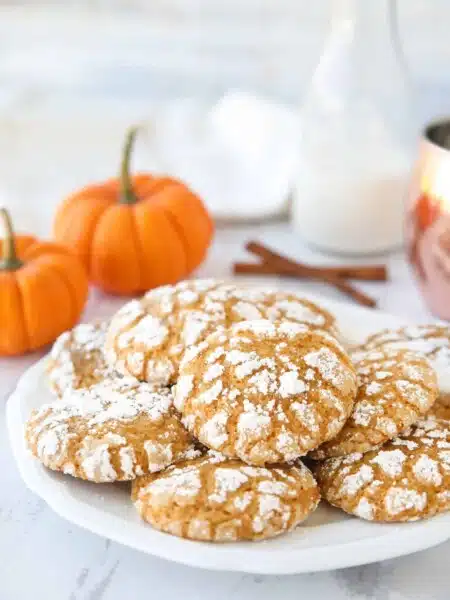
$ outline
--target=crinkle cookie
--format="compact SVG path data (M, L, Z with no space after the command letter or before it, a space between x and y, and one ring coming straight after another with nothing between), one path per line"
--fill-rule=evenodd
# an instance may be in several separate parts
M437 372L440 395L438 401L445 405L450 406L450 327L445 325L430 324L426 325L407 326L396 330L383 330L369 337L357 350L369 350L389 348L403 348L422 353L429 359L433 367Z
M32 414L26 425L25 438L32 453L48 468L94 482L108 482L130 480L137 476L159 471L193 451L192 439L180 422L173 407L172 393L167 390L154 391L148 384L133 382L129 379L105 381L89 388L67 391L63 399L43 406Z
M180 366L180 376L174 389L175 405L182 415L184 424L204 445L227 456L241 459L250 464L260 465L293 460L337 435L351 412L356 394L357 384L355 371L349 358L337 340L324 331L314 330L305 325L284 321L274 323L267 320L239 322L226 330L217 332L186 352Z
M279 466L269 469L247 465L238 460L229 460L217 453L211 453L206 456L190 461L184 461L167 469L162 473L139 478L133 482L132 499L142 518L156 528L171 534L196 540L223 542L243 540L259 540L273 537L294 528L308 517L317 507L320 497L317 485L310 471L301 462L294 466Z
M66 390L82 388L86 388L101 381L106 377L114 376L114 372L107 364L103 352L108 322L102 322L93 324L81 324L69 331L65 332L58 337L51 350L47 371L51 388L58 396L62 396Z
M241 288L213 280L193 280L152 290L139 300L134 300L127 304L113 317L107 337L106 354L108 362L122 374L134 376L140 380L154 382L165 385L176 381L180 359L185 349L199 342L212 332L243 320L267 318L273 321L284 318L294 321L307 323L314 327L335 331L335 319L331 314L313 303L292 294Z
M399 435L407 428L412 425L428 412L436 400L438 392L435 372L427 359L418 353L401 349L382 349L357 353L354 357L359 383L358 394L350 417L336 437L323 445L311 454L312 458L319 459L350 454L356 452L364 453Z
M318 464L315 472L323 497L330 503L346 512L367 520L392 522L399 521L412 521L427 518L450 509L450 431L448 422L440 421L424 421L414 428L411 434L392 440L379 449L364 454L354 453L345 457L332 458Z

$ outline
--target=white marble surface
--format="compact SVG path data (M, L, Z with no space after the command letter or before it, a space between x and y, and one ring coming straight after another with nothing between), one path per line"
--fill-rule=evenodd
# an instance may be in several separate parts
M11 455L2 411L0 417L0 600L118 600L136 598L199 600L224 600L230 598L240 600L281 598L287 600L299 598L321 600L448 600L450 579L448 568L450 556L450 542L429 550L407 557L376 564L333 572L285 577L259 576L203 571L181 566L147 556L91 534L64 521L51 511L44 502L27 490L20 479ZM319 262L329 260L305 248L294 234L283 224L223 229L219 231L209 259L198 274L208 276L228 276L231 261L245 258L243 247L245 240L255 237L299 259ZM379 299L380 308L423 323L432 319L421 301L401 254L386 258L391 270L391 281L387 284L364 284L364 289ZM0 400L6 400L20 374L40 355L10 360L0 360ZM85 318L110 313L120 304L119 300L93 293ZM316 284L292 284L302 290L335 294Z

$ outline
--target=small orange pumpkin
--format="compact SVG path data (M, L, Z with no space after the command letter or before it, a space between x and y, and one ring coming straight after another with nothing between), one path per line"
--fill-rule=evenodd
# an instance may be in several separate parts
M95 185L90 185L67 198L58 209L54 224L54 234L56 240L69 246L82 260L89 273L92 282L107 292L129 295L141 292L165 284L174 283L186 277L201 264L205 257L213 235L213 222L200 198L182 183L170 177L155 177L149 174L130 175L131 154L138 128L133 128L128 133L124 150L120 177Z
M33 236L14 236L11 220L6 209L0 209L0 220L5 224L6 236L0 243L0 300L0 356L18 355L34 350L55 340L58 335L76 324L86 303L88 292L88 280L86 272L78 258L72 255L68 249L53 243L37 241Z

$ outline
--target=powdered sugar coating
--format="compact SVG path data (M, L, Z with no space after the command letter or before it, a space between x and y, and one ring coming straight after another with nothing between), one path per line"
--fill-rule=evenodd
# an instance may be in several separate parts
M191 348L182 359L180 366L180 378L174 388L175 406L182 413L184 425L207 447L256 465L293 460L337 434L344 424L352 408L356 392L356 375L348 357L338 342L326 332L312 329L306 325L287 321L275 322L259 320L238 323L225 330L213 334L200 344ZM214 366L218 377L205 377Z
M321 459L349 454L353 452L366 452L397 436L428 412L436 400L438 392L435 373L427 359L419 354L404 349L381 349L376 351L360 352L356 355L355 365L359 382L359 389L352 413L346 424L334 439L320 447L312 454L312 458Z
M79 324L70 331L65 332L58 337L53 346L50 355L47 371L51 388L58 396L62 396L66 390L88 387L99 382L106 377L120 377L107 364L103 352L108 322L89 324Z
M32 414L26 426L26 440L31 451L46 467L95 482L107 482L133 479L138 475L160 470L182 458L194 447L192 439L180 422L173 407L173 398L169 389L156 392L147 384L124 378L103 381L86 389L67 390L62 399L43 406Z
M440 392L447 398L450 392L450 327L445 325L430 324L428 325L420 325L408 326L395 330L383 330L369 337L357 350L364 351L385 348L405 349L421 353L429 359L438 376L438 380Z
M134 300L124 306L113 318L107 335L106 356L109 364L125 375L130 374L140 379L165 385L176 381L180 358L189 347L199 343L214 331L248 319L257 320L264 319L275 320L288 318L292 321L335 332L334 318L326 311L311 302L291 294L254 289L245 289L214 280L194 280L182 282L174 286L167 286L150 291L139 301ZM141 357L140 361L135 360L137 356Z
M141 516L156 528L178 536L207 541L226 542L241 540L257 540L272 537L293 529L315 510L320 499L316 483L309 470L301 463L295 466L285 466L270 470L259 467L248 468L242 461L228 459L215 453L190 461L186 461L170 467L161 473L140 478L133 483L132 498Z
M414 427L409 435L397 438L385 444L382 448L362 454L353 454L351 460L346 457L330 458L318 464L315 472L324 498L334 505L349 513L369 520L384 521L412 521L432 516L438 513L450 510L450 494L446 494L450 488L450 429L447 422L435 421L420 421L418 426Z

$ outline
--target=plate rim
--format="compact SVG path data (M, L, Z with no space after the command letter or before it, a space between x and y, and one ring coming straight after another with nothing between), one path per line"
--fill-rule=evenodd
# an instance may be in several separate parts
M193 567L216 570L261 574L276 574L280 575L324 571L367 564L406 555L429 548L450 539L450 513L415 523L381 525L381 527L392 529L392 534L380 536L380 524L367 524L377 526L377 534L371 537L335 544L301 548L291 552L287 549L275 550L260 553L248 551L252 544L216 544L182 539L151 529L148 533L157 541L150 547L143 542L140 536L133 540L125 521L116 515L110 514L97 507L84 504L64 491L60 483L49 478L44 482L46 470L29 454L22 435L18 435L17 431L23 431L24 420L23 407L23 393L36 383L36 379L41 377L49 356L44 356L23 373L6 404L6 422L12 451L21 477L28 488L42 499L61 517L72 523L96 534L110 539L121 544L154 556ZM345 304L327 299L321 299L324 305L338 305ZM270 540L257 543L269 549ZM395 316L383 313L391 318Z

